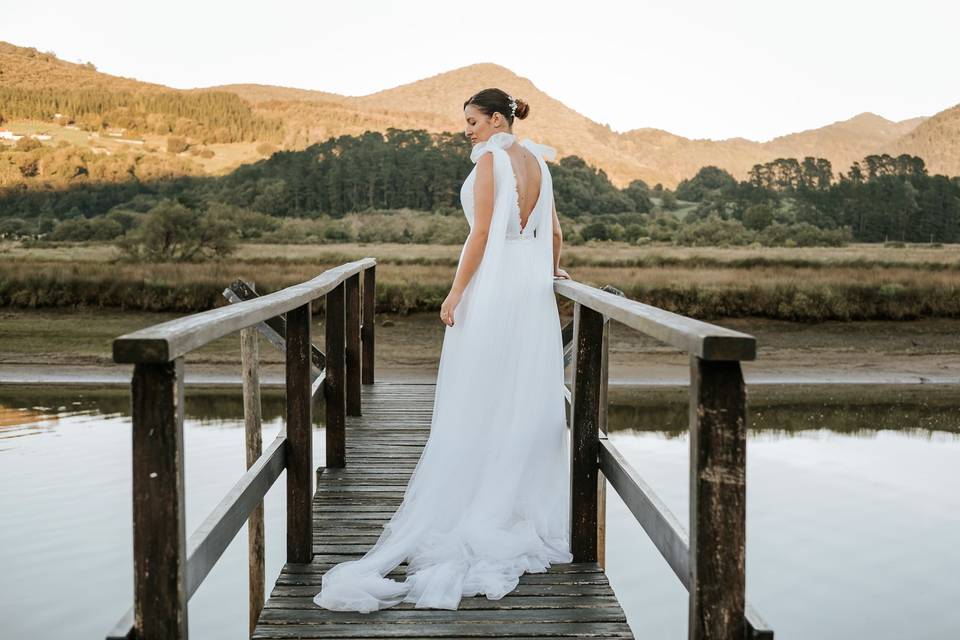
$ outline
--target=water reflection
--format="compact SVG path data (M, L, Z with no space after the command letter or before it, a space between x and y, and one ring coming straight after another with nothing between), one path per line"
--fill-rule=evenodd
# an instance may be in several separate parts
M9 416L10 427L18 426L17 415L27 416L23 423L30 421L30 415L36 416L36 422L41 423L64 417L86 415L129 418L131 401L129 390L125 388L101 388L93 390L70 388L32 387L27 385L20 387L9 387L0 392L0 430L4 424L4 416ZM225 420L241 428L243 423L235 424L235 420L242 419L243 405L239 385L225 387L187 387L185 391L185 418L201 425L205 424L222 426ZM270 387L264 386L261 391L262 418L265 422L280 419L284 416L284 391L282 387ZM315 423L320 425L319 414L315 410Z
M10 445L2 441L22 437L35 433L50 432L59 418L58 414L39 409L28 407L11 408L0 405L0 451L7 449Z
M926 439L936 432L955 435L960 434L960 387L952 385L802 385L751 385L747 393L749 429L754 434L763 433L774 437L792 436L807 431L829 430L833 432L867 437L885 429ZM686 388L626 387L612 387L609 393L608 431L624 431L653 432L668 437L682 437L688 429L688 392Z
M747 594L782 639L869 637L873 640L959 637L960 624L955 577L960 570L960 493L960 400L957 387L791 387L754 385L749 388ZM103 636L132 598L132 546L130 524L130 401L127 389L23 388L0 389L0 637L70 638ZM685 388L610 388L609 428L611 439L683 523L687 521L688 490L687 397ZM607 571L637 637L678 638L686 636L686 592L613 491L607 493ZM244 470L242 400L239 388L203 389L187 388L185 431L188 535L199 524ZM195 638L235 638L246 634L246 539L244 527L190 603L190 629ZM285 556L284 480L282 476L266 498L267 580L272 585ZM283 424L283 388L263 389L264 441L269 443ZM323 430L314 429L315 460L323 460Z

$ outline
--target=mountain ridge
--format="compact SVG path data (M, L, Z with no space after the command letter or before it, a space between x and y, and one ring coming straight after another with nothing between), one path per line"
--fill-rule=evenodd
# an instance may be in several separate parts
M462 102L483 87L498 86L531 104L531 116L516 123L517 134L557 148L559 158L575 154L603 171L620 188L635 179L671 187L708 165L719 166L742 180L753 165L784 157L822 156L830 160L835 173L847 171L851 163L873 153L912 153L924 158L930 171L960 175L960 145L951 142L960 138L960 104L930 117L922 116L895 122L868 111L812 129L785 134L762 143L739 136L720 140L686 138L652 126L617 132L553 98L530 79L496 63L482 62L457 68L361 96L348 96L318 90L250 83L241 83L182 89L99 72L92 64L76 64L60 60L51 53L0 42L0 88L93 88L111 91L227 92L235 94L261 116L282 121L285 130L282 147L295 150L338 135L359 135L368 130L424 129L432 133L463 131Z

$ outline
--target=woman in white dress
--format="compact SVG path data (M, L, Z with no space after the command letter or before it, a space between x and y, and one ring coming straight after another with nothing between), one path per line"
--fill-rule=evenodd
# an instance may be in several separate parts
M523 572L544 572L552 563L570 563L570 520L569 437L565 425L563 351L560 323L552 280L570 276L558 266L562 237L554 204L552 180L545 160L555 158L554 149L525 139L517 144L512 129L513 120L526 118L530 106L498 89L485 89L464 102L465 130L474 145L470 156L475 165L461 187L461 202L471 230L462 250L452 289L441 306L441 320L446 324L438 372L430 434L398 508L372 548L361 558L337 564L325 573L315 604L331 610L370 612L408 601L418 608L457 609L461 598L482 594L496 600L515 589ZM406 560L408 564L404 582L383 577Z

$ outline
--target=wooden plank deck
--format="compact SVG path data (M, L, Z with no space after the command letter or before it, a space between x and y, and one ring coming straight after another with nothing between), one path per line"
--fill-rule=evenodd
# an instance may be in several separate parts
M522 638L565 637L632 638L625 615L605 575L596 563L555 565L546 573L522 575L518 588L500 600L492 601L483 596L463 598L457 611L418 609L406 602L382 611L367 613L327 611L311 601L320 588L322 574L334 564L361 556L376 540L382 528L401 502L404 490L429 433L435 386L431 384L378 382L374 385L362 385L362 415L346 417L347 469L320 469L313 501L314 555L311 564L285 564L260 617L252 637L261 639L360 638ZM389 576L401 579L407 565L401 565Z

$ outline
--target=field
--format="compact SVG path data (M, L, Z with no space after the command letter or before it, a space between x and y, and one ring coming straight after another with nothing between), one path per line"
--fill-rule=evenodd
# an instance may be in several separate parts
M128 143L118 142L116 138L103 134L92 138L90 132L49 122L41 121L15 119L5 123L4 127L18 134L35 134L46 133L52 138L42 143L48 146L55 146L62 140L80 148L100 149L100 153L114 153L128 151L136 151L156 155L167 155L166 146L167 136L151 134L137 135L136 139L145 141L143 145L133 145ZM212 158L205 158L185 152L178 154L203 167L204 171L213 175L224 174L242 164L253 162L263 157L256 151L257 143L253 142L229 143L202 145L215 153ZM0 150L4 148L4 143L0 142ZM7 146L12 146L12 142L5 142Z
M841 320L896 320L929 317L960 318L960 245L889 247L863 244L837 248L690 248L670 246L632 246L620 242L565 247L560 263L574 279L595 286L614 285L631 298L701 319L745 317L808 321ZM254 281L261 292L269 292L312 277L336 264L372 255L378 262L378 310L402 313L437 310L453 281L460 245L356 244L299 245L244 244L230 259L201 263L134 263L124 261L113 245L81 244L30 248L16 242L0 243L0 308L112 308L149 311L190 312L224 304L220 291L237 277Z

